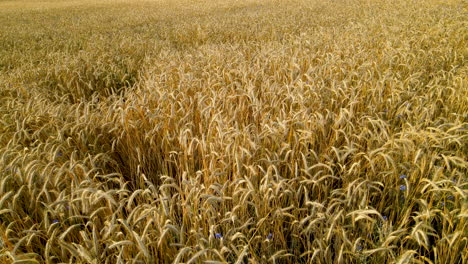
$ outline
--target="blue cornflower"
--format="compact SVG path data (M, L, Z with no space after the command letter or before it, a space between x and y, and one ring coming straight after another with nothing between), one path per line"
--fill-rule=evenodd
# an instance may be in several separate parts
M272 232L271 234L270 232L267 237L268 240L271 240L273 236Z
M445 203L443 202L441 202L441 206L445 206Z
M55 155L58 157L64 156L63 155L63 153L59 152Z
M401 174L399 178L401 179L403 179L407 178L407 175L403 174L402 175Z
M400 185L399 189L401 190L399 191L404 191L408 188L404 185Z
M59 221L58 220L54 220L53 219L52 224L59 223Z
M360 251L362 251L363 247L359 245L358 247L357 245L357 250Z
M447 199L450 200L454 200L454 196L448 196Z
M382 215L383 220L386 221L388 220L388 217L384 215L383 217Z
M221 239L223 237L221 233L215 233L215 238Z

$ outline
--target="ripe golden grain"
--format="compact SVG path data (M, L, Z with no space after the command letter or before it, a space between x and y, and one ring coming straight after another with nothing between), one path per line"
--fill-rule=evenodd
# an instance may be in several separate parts
M466 6L460 0L390 1L247 0L234 2L223 0L204 2L188 0L166 1L115 0L101 1L0 1L0 258L1 263L204 263L387 263L459 263L467 259L466 218L468 96L465 29Z

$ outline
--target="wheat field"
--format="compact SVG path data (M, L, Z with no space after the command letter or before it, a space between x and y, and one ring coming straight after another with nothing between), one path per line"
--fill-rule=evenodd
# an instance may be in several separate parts
M0 263L387 263L466 263L468 256L468 67L465 60L468 53L468 3L463 0L281 0L106 0L102 1L80 0L1 0L0 5Z

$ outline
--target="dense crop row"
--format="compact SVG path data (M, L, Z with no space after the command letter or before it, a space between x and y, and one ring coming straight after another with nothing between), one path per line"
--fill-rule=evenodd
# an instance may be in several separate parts
M468 69L466 64L467 8L465 1L323 1L309 0L225 1L73 1L0 1L0 263L415 263L461 263L467 259Z

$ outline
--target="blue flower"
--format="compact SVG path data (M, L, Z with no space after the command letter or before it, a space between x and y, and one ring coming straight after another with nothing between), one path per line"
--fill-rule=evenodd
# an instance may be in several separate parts
M63 155L63 153L59 152L55 155L58 157L64 156Z
M399 191L404 191L408 188L404 185L400 185L399 189L401 190Z
M388 217L384 215L383 217L382 215L383 220L386 221L388 220Z
M272 232L271 234L270 232L267 237L268 240L271 240L273 236Z
M360 251L362 251L363 247L359 245L358 247L357 245L357 250Z
M450 200L454 200L454 196L448 196L447 199Z
M53 219L52 224L59 223L59 221L58 220L54 220Z
M220 233L215 233L215 238L219 239L223 238L222 234Z
M445 206L445 203L443 202L442 201L441 206Z
M407 178L407 175L403 174L398 178L403 179Z

